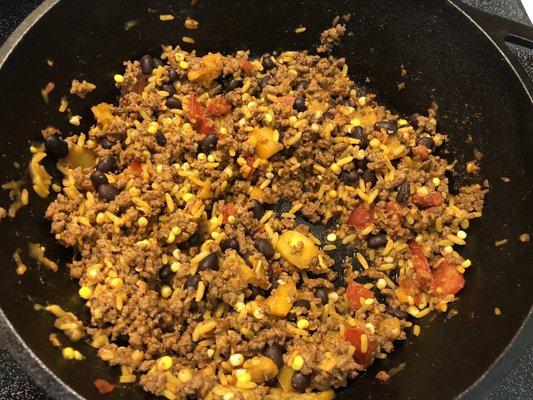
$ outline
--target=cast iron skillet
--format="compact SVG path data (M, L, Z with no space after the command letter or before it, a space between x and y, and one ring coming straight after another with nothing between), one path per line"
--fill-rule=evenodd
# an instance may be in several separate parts
M505 45L504 38L531 46L533 29L474 10L456 1L308 1L263 1L237 0L220 2L202 0L193 8L188 2L155 0L67 1L45 1L15 32L0 50L0 113L2 181L19 178L23 172L14 168L13 161L27 162L29 141L40 139L39 131L50 124L59 127L64 133L84 131L93 122L88 112L89 102L110 101L116 96L112 83L113 74L122 71L121 61L157 52L161 43L176 44L185 33L182 17L189 15L199 20L202 29L192 32L198 52L250 49L253 54L285 49L313 49L319 34L337 14L355 13L347 28L351 33L334 52L347 58L353 78L369 80L368 86L379 95L379 100L402 113L428 109L433 100L439 104L440 130L449 134L448 155L459 160L457 171L464 171L464 163L471 159L474 147L482 152L482 175L491 182L484 218L473 223L464 255L473 260L460 301L452 306L460 313L449 321L441 314L432 322L421 320L422 334L417 338L409 337L388 360L376 363L368 372L339 392L339 399L383 399L387 398L444 399L463 394L465 398L478 398L522 352L533 332L530 315L533 274L530 246L517 241L520 233L531 232L531 189L533 114L532 99L533 85ZM42 217L46 203L32 195L30 205L22 210L15 220L4 220L0 234L0 319L3 333L14 355L54 397L100 399L91 382L100 377L115 381L119 372L98 360L88 345L79 346L88 359L80 363L64 361L47 340L52 327L52 317L33 310L33 304L57 303L81 315L87 315L64 266L71 254L52 242L48 223ZM16 276L11 256L18 247L25 253L27 241L45 243L49 256L60 261L62 267L57 274L32 265L23 277ZM55 111L72 78L86 78L98 86L85 102L70 98L72 109L84 117L80 129L68 125L66 116ZM127 398L133 400L149 398L133 384L105 396L110 399ZM408 366L385 385L373 379L377 371L395 366L406 361ZM39 91L51 80L57 85L48 108L44 104ZM168 11L180 17L177 22L161 23L157 16ZM460 174L453 177L456 186L473 180ZM137 19L138 24L126 31L123 23ZM308 30L297 36L293 29L301 24ZM494 241L507 238L509 243L495 248ZM503 309L500 318L493 315L495 306ZM400 64L409 72L403 79L400 75ZM1 204L6 207L9 199L2 193ZM407 85L401 93L396 86L403 81ZM47 66L46 59L54 59L54 68ZM502 182L501 176L510 178L510 183Z

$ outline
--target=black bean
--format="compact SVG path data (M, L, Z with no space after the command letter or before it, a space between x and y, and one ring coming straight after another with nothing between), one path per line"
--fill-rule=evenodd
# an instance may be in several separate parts
M202 244L204 240L204 236L205 236L204 232L200 230L198 230L190 236L188 241L187 241L189 246L198 246Z
M108 182L108 178L103 172L96 170L91 173L90 178L92 184L95 189L98 190L99 186L102 184L107 184Z
M200 276L197 274L190 276L187 279L186 285L188 288L197 289L200 281Z
M300 307L304 308L308 310L310 309L310 304L309 300L303 299L299 299L301 300L298 300L293 303L293 307Z
M278 381L277 378L273 378L269 380L265 383L268 387L276 387L278 385Z
M216 149L218 138L217 134L213 133L212 133L208 135L200 142L199 146L199 150L201 153L208 154L212 152L212 151Z
M379 234L368 236L367 239L367 246L372 249L376 249L385 246L387 242L387 238L386 234L382 233L377 233Z
M364 182L366 183L370 183L372 187L375 184L377 180L375 172L367 169L368 170L363 171L362 176Z
M300 112L303 112L307 110L307 107L305 103L305 98L301 96L297 98L296 99L293 104L293 109Z
M356 168L359 170L365 170L368 163L368 161L366 158L362 158L364 159L358 160L360 159L354 160Z
M167 141L165 136L162 131L158 131L155 136L156 142L158 145L163 147L166 145Z
M125 347L129 346L129 335L124 334L120 334L114 339L114 343L118 346L121 347Z
M55 159L59 159L63 158L67 156L69 152L68 145L64 139L58 135L53 135L48 137L44 140L44 144L47 155L51 158Z
M215 252L210 254L201 260L198 265L198 271L213 270L218 270L219 268L219 261L218 254Z
M265 76L261 78L258 84L259 90L262 91L269 83L271 79L271 76L267 75L265 75Z
M332 112L328 111L324 112L322 116L324 120L334 119L332 118L334 118L334 114Z
M170 81L173 83L179 80L179 75L175 69L171 68L168 73Z
M109 184L106 183L99 185L98 189L97 189L99 197L108 202L113 200L118 194L120 190Z
M359 147L363 149L367 147L368 145L368 140L365 135L364 130L361 126L360 126L353 128L347 136L360 140Z
M276 65L272 59L270 55L264 55L261 59L261 63L264 69L265 70L269 70L275 67Z
M266 212L266 209L264 205L260 202L254 199L253 204L251 209L254 216L257 220L260 220Z
M239 242L234 238L228 238L220 241L220 248L222 252L224 252L229 249L232 249L238 252L240 247L239 246Z
M221 84L223 92L229 92L234 90L243 86L243 82L242 79L236 79L232 77L231 77L224 79Z
M255 246L260 253L261 253L268 259L272 258L275 254L275 251L269 239L261 238L257 238L255 241Z
M314 295L321 300L322 304L324 305L328 303L328 292L323 288L319 288L315 290Z
M410 182L407 180L400 184L397 194L397 196L396 200L401 204L405 204L408 200L410 196Z
M173 85L167 84L163 84L161 89L169 93L170 95L171 96L176 93L176 91Z
M311 379L309 375L305 375L300 372L295 372L292 377L291 380L291 385L296 391L301 392L302 392L309 386Z
M253 286L249 288L251 292L249 296L247 297L250 299L254 299L258 296L260 295L266 298L267 296L267 292L259 287Z
M101 142L100 144L102 148L106 149L110 149L115 145L115 141L111 141L109 138L105 137Z
M105 173L114 171L116 170L118 165L116 157L112 156L108 156L101 159L96 166L96 170L100 171Z
M351 186L355 186L358 182L360 177L358 171L354 169L350 171L342 171L339 177L342 181Z
M396 133L397 131L397 122L393 120L386 120L384 121L380 121L375 123L374 125L374 129L378 131L382 130L382 129L386 131L387 134L391 135Z
M172 96L167 98L165 103L168 108L173 109L180 109L182 106L182 104L180 100Z
M435 144L434 140L430 137L422 137L417 141L417 145L426 147L427 148L430 150L434 150L435 148Z
M421 115L417 113L415 113L411 115L408 120L409 124L416 129L417 127L418 129L419 125L418 119Z
M386 312L388 314L400 319L406 319L408 316L408 314L404 311L397 309L389 307L387 307Z
M161 67L159 66L164 66L164 65L163 61L159 58L153 58L153 64L154 68Z
M146 75L151 75L152 72L154 67L153 60L153 58L149 55L145 55L141 57L140 62L142 72Z
M271 359L274 363L279 368L283 367L284 364L283 359L283 347L276 343L272 345L267 347L266 347L264 351L263 350L263 355Z
M165 265L159 271L159 279L162 283L167 284L171 282L173 275L173 273L170 267L171 266Z
M304 89L305 89L309 86L310 82L307 80L297 80L292 83L292 86L293 90Z

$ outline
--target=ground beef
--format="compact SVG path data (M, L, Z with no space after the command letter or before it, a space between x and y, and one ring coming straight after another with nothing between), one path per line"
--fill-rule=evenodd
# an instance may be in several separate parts
M82 99L84 99L86 95L96 89L96 86L93 84L84 80L81 82L76 79L74 79L71 83L70 93L75 95Z

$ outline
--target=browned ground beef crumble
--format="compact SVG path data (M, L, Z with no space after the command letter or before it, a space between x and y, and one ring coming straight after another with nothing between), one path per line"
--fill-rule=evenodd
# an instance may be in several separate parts
M46 212L57 240L78 252L69 269L91 314L91 322L84 327L74 314L48 307L58 318L55 325L75 340L90 340L102 359L123 369L120 383L138 382L145 390L170 399L185 399L189 396L208 399L332 399L332 388L344 386L375 359L391 353L394 341L405 339L405 329L413 326L408 317L418 318L434 310L444 312L464 283L463 273L471 264L455 251L464 243L469 219L480 217L486 189L477 184L461 188L457 195L449 194L447 173L452 167L437 151L447 137L436 131L436 109L403 119L379 104L350 79L344 59L291 51L251 60L244 50L232 55L210 54L202 56L165 46L160 60L145 55L140 61L126 62L124 75L114 76L121 94L117 104L100 103L92 108L97 123L85 134L63 140L56 129L45 130L46 155L58 158L58 166L65 176L61 190ZM336 264L331 255L346 246L349 256ZM315 238L311 225L329 224L326 233ZM99 381L97 385L104 392L114 388ZM86 90L73 84L75 94L85 94ZM34 180L34 188L47 195ZM341 265L345 275L337 277Z

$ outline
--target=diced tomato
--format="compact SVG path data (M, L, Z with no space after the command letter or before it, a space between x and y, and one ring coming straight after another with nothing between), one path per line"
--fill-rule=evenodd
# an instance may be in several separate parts
M222 96L218 96L211 99L207 101L207 110L208 114L214 117L225 115L231 111L231 106Z
M139 162L135 160L133 160L130 165L130 167L132 171L135 175L140 176L142 172L142 170L141 166Z
M352 281L348 285L346 293L351 310L356 310L360 308L363 301L369 298L373 297L373 292L367 289L362 285L356 282Z
M419 156L422 160L426 160L427 159L429 155L429 151L427 147L419 145L420 146L414 146L412 150L415 155Z
M355 228L363 228L373 223L372 214L362 205L360 205L354 209L350 216L348 220L348 225Z
M433 287L433 278L429 264L422 250L421 246L414 242L410 242L409 245L412 255L412 260L413 266L419 282L425 289L429 289Z
M201 134L208 135L206 134L214 133L216 130L214 123L207 115L207 111L205 107L197 101L195 97L191 95L192 96L187 97L186 100L187 116L189 120L195 120L197 125L197 131Z
M186 98L187 112L187 117L191 120L197 120L197 121L206 117L206 110L204 106L198 102L196 98L191 95Z
M211 119L207 118L203 118L198 121L197 128L198 133L202 134L207 135L211 133L215 133L216 132L216 128L214 123Z
M398 282L399 282L400 289L396 290L403 290L406 295L410 295L413 299L416 305L418 304L420 299L420 291L418 287L418 282L412 277L405 276L399 278ZM403 301L405 300L400 300Z
M345 339L353 345L356 349L353 356L355 362L364 366L368 366L372 361L376 352L376 343L365 330L365 329L357 327L346 326L344 335ZM364 333L367 338L367 342L366 349L362 349L362 343L361 338ZM361 350L365 350L364 352Z
M417 194L411 196L412 201L419 207L423 209L438 206L443 204L444 200L441 194L436 192L434 192L425 196L421 196Z
M235 215L236 213L236 207L234 204L230 203L226 204L221 207L221 211L223 218L223 223L227 223L228 221L229 216Z
M433 270L433 277L436 287L441 289L443 295L452 294L456 294L464 287L465 281L463 274L460 273L452 263L446 261L441 263L438 267Z
M100 394L106 394L112 392L114 389L115 385L114 385L103 379L96 379L93 383Z
M248 73L252 72L253 68L253 64L249 61L240 59L238 62L239 67L246 73Z

